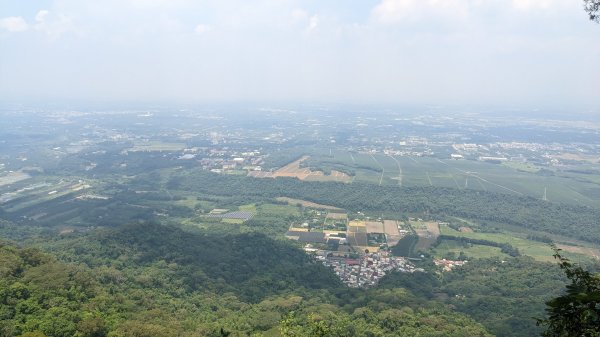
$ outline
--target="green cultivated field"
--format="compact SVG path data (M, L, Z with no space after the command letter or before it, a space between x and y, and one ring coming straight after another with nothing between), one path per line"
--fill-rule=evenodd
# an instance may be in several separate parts
M510 258L507 254L502 253L500 247L494 247L483 245L470 245L464 246L460 243L456 241L452 240L442 240L436 247L432 249L432 255L438 258L445 258L447 254L451 252L458 256L462 251L468 258L488 258L495 257Z
M452 236L486 240L501 243L507 243L518 249L522 256L523 255L529 256L539 261L554 262L553 252L549 244L525 239L517 236L513 233L492 233L470 232L463 232L457 231L445 225L440 225L440 230L442 235L447 235ZM582 255L565 253L566 256L570 257L574 257L575 261L582 258L587 259L589 258ZM491 253L490 250L485 251L479 250L471 251L474 257L478 257L475 252L482 252L485 256L480 256L486 258L485 254Z
M322 169L334 169L353 174L353 182L365 182L384 185L425 186L464 188L543 198L545 190L547 200L581 205L600 206L600 175L587 174L546 170L546 174L542 174L539 168L531 164L513 163L498 164L468 160L456 160L427 157L406 157L344 151L345 150L331 150L331 156L329 150L314 150L306 162L310 167Z
M154 141L149 141L147 142L136 142L133 148L127 150L133 152L142 151L182 151L185 147L185 143L173 143Z
M266 204L260 204L257 208L258 215L265 215L282 217L293 216L299 216L300 212L297 206L293 205Z

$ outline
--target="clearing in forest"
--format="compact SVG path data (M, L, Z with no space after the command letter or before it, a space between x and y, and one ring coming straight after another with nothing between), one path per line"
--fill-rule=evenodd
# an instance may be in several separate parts
M341 211L343 209L333 206L320 204L304 200L285 197L279 197L275 199L278 201L285 202L286 202L290 205L298 205L298 204L304 207L318 209ZM332 213L335 214L337 213Z
M598 249L588 247L574 246L562 244L557 244L557 248L561 249L567 252L576 253L593 257L593 258L598 259L600 260L600 250Z
M313 171L307 167L300 167L302 162L309 158L309 156L302 156L302 157L284 166L273 172L268 172L252 171L247 175L257 178L293 177L301 180L312 181L335 181L347 183L351 181L351 177L344 173L338 171L332 170L330 175L320 171Z
M414 229L419 238L416 246L415 247L415 251L425 251L429 248L436 242L440 232L439 226L437 222L429 222L411 221L411 225Z

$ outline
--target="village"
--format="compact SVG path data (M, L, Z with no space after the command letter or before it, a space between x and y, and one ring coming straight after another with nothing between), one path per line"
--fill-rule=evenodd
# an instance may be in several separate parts
M304 251L316 260L333 269L335 273L347 286L355 288L366 288L376 285L383 276L392 271L406 272L410 273L423 270L414 266L407 258L395 256L390 252L389 248L397 244L400 239L410 232L398 221L394 220L370 219L360 212L353 214L353 220L348 220L348 214L337 210L328 212L315 210L311 210L308 217L302 222L292 224L286 234L287 238L304 243Z
M408 258L392 256L388 251L380 251L376 253L366 253L357 259L353 259L341 257L321 251L316 251L321 254L315 254L315 259L322 262L324 265L332 268L337 276L348 286L352 288L365 288L377 285L378 281L390 271L406 272L411 273L415 271L424 271L423 269L417 268L406 259ZM307 246L304 251L311 250Z

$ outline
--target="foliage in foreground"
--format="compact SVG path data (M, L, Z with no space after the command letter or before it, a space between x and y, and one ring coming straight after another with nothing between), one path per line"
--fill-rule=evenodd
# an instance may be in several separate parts
M538 323L547 327L546 331L543 334L544 337L596 337L600 336L600 275L594 275L581 267L573 264L567 259L560 255L560 249L555 248L555 252L554 257L559 261L559 265L571 282L566 288L565 294L549 301L546 303L548 318L544 320L539 320Z
M588 14L591 21L596 21L594 22L600 23L600 0L584 0L584 8L585 10Z

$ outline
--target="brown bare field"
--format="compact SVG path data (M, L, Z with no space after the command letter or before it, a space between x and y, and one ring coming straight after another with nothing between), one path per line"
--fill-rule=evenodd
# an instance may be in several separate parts
M426 223L427 229L427 231L437 239L437 238L440 234L440 230L439 225L437 222L428 222Z
M295 177L301 180L312 181L328 181L345 182L347 183L351 181L351 177L344 173L333 170L330 175L326 175L321 171L311 171L310 168L301 168L300 165L302 161L306 160L310 156L303 156L297 160L286 165L273 172L252 171L248 173L248 176L259 178Z
M381 222L367 222L366 224L368 234L369 233L384 233L384 224Z
M561 249L568 252L581 254L593 257L593 258L598 259L600 260L600 250L598 249L586 247L577 246L573 246L561 244L557 244L557 248Z
M383 221L385 234L390 235L400 235L398 228L398 224L396 220L385 220Z
M424 251L434 244L440 234L439 224L435 222L428 222L424 224L426 225L426 229L420 228L422 229L414 229L419 237L419 239L415 247L415 251Z
M461 232L470 233L474 232L472 231L474 230L468 227L463 227L465 226L459 228L460 233Z
M384 220L383 222L384 232L386 236L386 240L389 247L395 246L401 238L398 228L398 226L397 221L393 220Z
M332 206L320 204L304 200L285 197L279 197L275 199L278 201L286 202L290 205L295 205L299 204L305 207L313 208L318 209L332 210L336 211L340 211L343 209Z
M321 171L311 171L310 168L301 168L300 165L302 161L306 160L309 156L303 156L297 160L286 165L273 172L261 171L249 171L248 176L258 178L294 177L301 180L312 181L329 181L344 182L346 183L351 182L351 177L344 173L333 170L330 175L326 175Z

